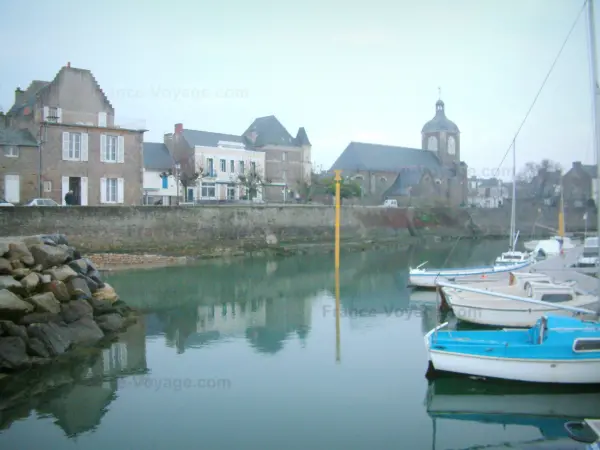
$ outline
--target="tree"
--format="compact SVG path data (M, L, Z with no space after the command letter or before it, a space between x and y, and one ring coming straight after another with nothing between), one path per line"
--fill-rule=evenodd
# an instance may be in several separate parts
M346 199L356 197L360 197L362 192L361 186L357 182L353 180L343 178L340 182L340 195L341 199ZM327 178L322 180L322 183L325 188L326 193L335 196L336 188L336 183L334 178Z
M239 185L243 186L246 192L245 196L248 200L252 200L256 198L259 190L264 185L263 179L261 175L257 169L255 165L252 165L248 171L238 176Z
M206 176L203 166L198 165L191 171L185 170L181 170L179 176L179 181L183 187L184 193L184 201L188 201L188 188L196 186L200 180Z
M304 202L311 201L314 195L320 193L324 192L324 187L318 174L311 172L310 179L310 183L305 179L301 179L297 181L298 192Z

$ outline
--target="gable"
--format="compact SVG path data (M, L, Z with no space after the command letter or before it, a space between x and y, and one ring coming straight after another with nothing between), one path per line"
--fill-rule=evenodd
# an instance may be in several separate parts
M173 168L174 162L168 149L164 143L159 143L143 142L143 162L145 170L158 171L166 171Z
M251 125L243 134L249 144L255 147L262 147L268 145L296 146L296 141L274 115L263 117L255 119Z

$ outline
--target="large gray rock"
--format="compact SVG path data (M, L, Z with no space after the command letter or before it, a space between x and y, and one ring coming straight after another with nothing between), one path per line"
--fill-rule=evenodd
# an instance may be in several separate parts
M12 277L20 281L32 272L29 268L17 268L12 270Z
M104 333L92 318L88 317L85 317L71 323L66 327L69 331L71 340L74 345L88 345L96 343L104 337Z
M92 294L85 279L79 277L70 279L66 284L71 298L74 298L90 300L92 298Z
M67 260L69 253L67 249L44 244L42 245L33 245L30 250L36 264L40 264L44 270L56 266L62 265Z
M9 260L5 258L0 257L0 275L10 275L12 272L12 266Z
M28 340L27 347L27 353L31 356L35 357L48 358L50 354L43 343L43 342L36 338L33 338Z
M87 261L87 259L79 259L72 261L68 264L70 268L74 270L76 272L82 275L86 275L88 272L89 267Z
M55 234L43 235L39 237L46 243L48 243L55 246L62 245L67 245L68 247L68 240L66 236L63 234L57 233Z
M0 370L15 370L24 368L30 365L29 357L27 354L27 347L25 342L21 338L13 336L0 338Z
M22 242L29 248L33 246L34 245L41 245L45 243L41 237L39 236L30 236L23 238Z
M43 293L37 294L25 299L24 300L34 305L36 312L45 312L53 314L57 314L61 312L60 304L52 292L47 292Z
M47 323L35 323L28 326L28 336L31 338L35 338L40 340L48 351L51 356L57 356L68 350L71 345L71 341L70 334L67 328L63 327L51 322Z
M57 323L63 323L63 318L60 314L44 313L38 312L34 312L24 316L20 319L19 324L26 326L26 327L34 323L46 323L50 322Z
M14 336L19 337L25 341L29 340L28 339L26 328L24 326L15 324L11 321L3 320L0 323L0 329L3 331L2 335L9 336Z
M43 274L49 274L53 280L56 280L64 282L71 278L73 278L78 275L72 268L67 265L63 265L55 268L47 269Z
M17 242L9 244L8 259L12 261L15 260L19 261L28 266L34 266L34 258L27 246L24 242Z
M52 292L55 298L60 302L66 302L72 299L68 289L64 283L56 280L55 280L43 285L44 292Z
M9 243L7 242L0 242L0 257L4 256L4 255L8 254L9 250Z
M20 282L16 280L11 276L6 275L2 275L1 277L0 275L0 289L7 289L13 291L14 289L18 290L22 290L22 286Z
M82 318L86 317L93 318L93 309L91 305L85 300L76 300L61 304L61 315L65 323L69 323L77 321Z
M40 284L40 277L37 273L33 272L32 272L20 280L21 284L25 290L29 293L33 292L37 289Z
M107 314L97 317L96 320L98 325L104 332L111 333L117 332L125 327L126 323L124 318L118 314L112 313L114 314Z
M24 315L33 311L34 307L29 303L22 300L18 296L11 292L5 289L0 289L0 317L8 317L10 318Z

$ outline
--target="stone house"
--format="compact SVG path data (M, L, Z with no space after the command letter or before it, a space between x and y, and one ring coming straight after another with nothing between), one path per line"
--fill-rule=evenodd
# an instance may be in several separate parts
M501 207L509 197L509 194L506 185L500 179L494 178L485 179L474 177L470 177L468 181L468 199L467 204L472 207L489 208L494 208Z
M311 155L311 144L304 128L300 128L294 139L274 116L256 118L249 128L241 135L228 134L186 129L180 124L175 125L175 133L165 134L165 144L169 148L180 168L182 179L196 172L201 168L204 172L203 178L192 186L188 186L185 196L201 200L234 200L244 195L234 185L239 174L253 165L262 178L261 199L270 202L283 202L291 200L294 194L301 191L303 184L310 183L312 170Z
M596 202L598 186L597 165L586 165L579 161L575 161L570 169L565 174L562 181L563 185L563 193L565 204L575 206L584 206L591 198Z
M33 81L26 90L16 89L14 104L7 114L10 126L14 129L27 129L40 143L41 148L37 165L38 173L34 174L30 168L11 175L18 176L19 189L30 195L27 186L34 184L36 196L48 197L63 205L65 195L69 190L73 191L76 205L94 205L111 204L134 205L141 204L143 193L143 138L144 128L142 123L119 123L115 121L115 110L90 70L74 68L68 64L60 69L53 81Z
M394 198L403 203L415 201L428 203L435 202L456 205L465 204L467 200L467 165L460 160L460 132L456 124L448 119L445 114L444 101L438 100L434 118L425 124L421 132L421 149L367 143L351 142L334 163L329 171L342 170L344 176L348 176L361 185L364 202L378 204L386 198Z
M17 204L30 198L38 196L40 154L37 139L26 129L21 129L10 127L8 117L0 113L0 198L12 203ZM20 183L22 178L24 182Z
M164 143L155 143L145 142L143 145L143 160L144 164L143 173L143 181L144 197L143 204L152 205L158 204L163 205L176 205L178 196L181 192L181 186L177 186L178 181L175 175L175 165L174 160L167 147Z

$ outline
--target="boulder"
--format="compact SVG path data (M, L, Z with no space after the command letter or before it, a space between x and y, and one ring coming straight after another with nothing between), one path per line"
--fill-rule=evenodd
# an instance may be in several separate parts
M104 332L109 333L113 333L118 331L125 327L125 319L117 313L113 313L111 314L107 314L97 317L96 320L98 325Z
M104 333L92 318L88 317L84 317L69 324L66 328L69 332L71 341L75 345L88 345L93 344L104 338Z
M38 274L34 272L33 272L23 278L20 282L23 287L28 293L32 293L33 292L37 289L40 284L40 278Z
M25 264L19 260L14 260L10 261L12 269L14 270L23 269L25 268Z
M38 274L40 278L40 282L43 284L47 284L51 283L52 279L52 277L48 274L40 274L42 273Z
M54 323L51 322L47 323L36 323L32 324L27 327L29 337L39 339L44 345L51 356L57 356L68 350L71 345L71 341L69 332L65 327L61 327Z
M92 299L88 300L93 309L94 316L99 316L105 314L114 313L118 311L113 307L112 302L95 298L90 298Z
M9 250L9 243L5 242L0 242L0 257L8 254Z
M80 275L80 279L81 277L86 283L91 293L94 294L99 288L98 283L90 278L90 277L84 275Z
M5 336L14 336L19 337L25 341L29 340L28 339L27 332L25 327L14 323L12 321L2 320L0 323L0 328L3 332L2 334Z
M83 259L79 259L72 261L68 264L71 269L72 269L79 274L86 275L87 275L89 266L88 265L87 260Z
M51 322L59 324L63 321L63 317L59 314L45 313L39 312L35 312L23 316L19 322L22 325L26 327L34 323L46 323Z
M55 268L48 269L43 272L45 274L49 274L52 279L64 282L71 278L75 277L78 275L72 268L67 265L63 265Z
M87 276L96 284L99 289L104 288L105 284L102 280L99 272L95 271L91 271Z
M91 274L91 272L98 272L98 270L94 263L88 258L83 258L86 263L87 263L88 267L88 276L92 275ZM99 273L98 274L99 276Z
M17 242L9 244L8 259L12 261L17 260L28 266L34 265L34 258L27 246L24 242Z
M104 287L98 289L94 292L93 296L95 299L109 301L107 302L113 303L119 300L119 297L114 289L107 283L103 283Z
M51 355L46 348L42 341L36 338L33 338L28 340L27 347L27 353L31 356L36 357L47 358Z
M0 317L8 317L6 318L20 317L33 311L34 307L29 303L22 300L18 296L6 289L0 289Z
M23 238L22 242L29 248L33 246L34 245L40 245L45 243L41 237L39 236L30 236Z
M16 280L11 276L0 276L0 289L4 289L8 290L17 294L22 294L25 290L20 282Z
M52 292L47 292L43 293L37 294L25 299L28 302L34 305L36 312L45 312L53 314L59 314L61 310L60 304Z
M31 273L31 270L27 268L19 268L17 269L13 269L12 274L13 278L17 280L21 280Z
M50 244L56 246L61 245L68 245L68 240L64 234L56 233L54 234L44 235L40 236L44 241L45 242L49 242L53 244Z
M67 286L69 293L72 298L84 299L89 300L92 298L92 294L86 282L83 278L77 277L79 278L73 278L68 281Z
M14 336L0 337L0 370L14 370L24 368L30 365L29 357L27 354L27 347L25 343L21 338Z
M93 318L93 309L91 305L85 300L75 300L65 303L61 304L61 315L64 322L69 323L77 321L85 317Z
M55 280L48 283L44 285L44 291L53 293L55 298L60 302L66 302L72 299L68 289L64 283L60 281Z
M8 259L0 257L0 275L10 275L12 272L13 267Z
M41 245L33 245L30 250L36 264L40 264L44 270L56 266L62 265L68 259L68 251L63 248L55 247L45 244Z

